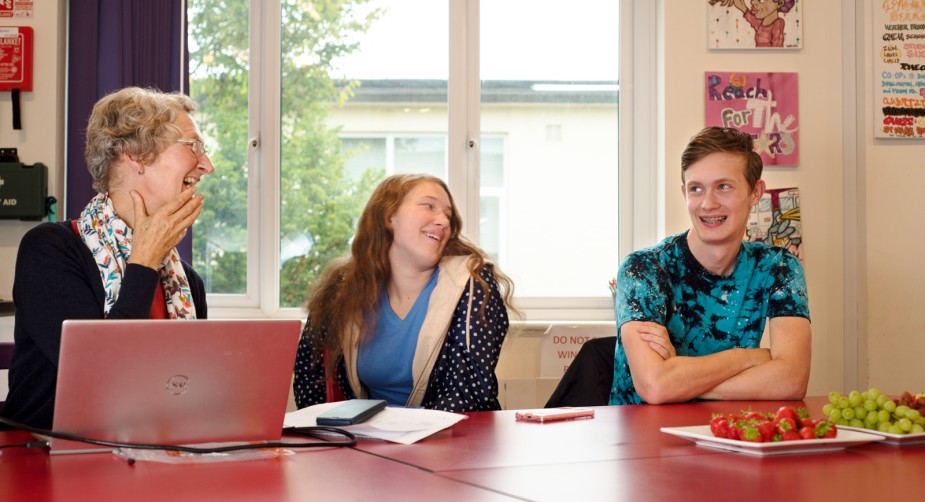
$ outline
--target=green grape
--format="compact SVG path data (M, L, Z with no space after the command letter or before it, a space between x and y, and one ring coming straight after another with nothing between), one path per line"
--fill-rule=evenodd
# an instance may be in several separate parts
M822 408L823 413L826 417L837 425L864 428L894 434L921 433L925 427L925 411L920 411L892 400L874 386L865 391L852 390L846 394L842 394L836 391L829 392L828 401Z
M891 418L891 414L887 411L882 409L878 411L878 423L890 422L892 417Z
M862 399L861 394L856 390L854 390L849 393L848 400L851 407L857 407L862 403Z

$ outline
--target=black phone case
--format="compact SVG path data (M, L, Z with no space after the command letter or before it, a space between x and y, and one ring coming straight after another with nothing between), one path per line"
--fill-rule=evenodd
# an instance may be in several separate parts
M349 425L353 425L364 422L386 407L387 402L383 400L355 399L345 402L319 415L316 420L317 425L340 426Z

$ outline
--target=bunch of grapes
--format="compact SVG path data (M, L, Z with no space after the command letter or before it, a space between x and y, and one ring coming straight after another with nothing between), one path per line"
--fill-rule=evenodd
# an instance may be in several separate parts
M916 394L914 397L909 391L904 391L902 395L898 398L897 403L899 405L905 405L909 407L920 411L920 414L925 412L925 394Z
M892 434L915 434L925 432L925 420L919 411L906 405L900 404L883 394L876 388L872 388L862 393L856 390L852 391L846 396L834 391L829 394L829 403L823 407L823 413L838 425L869 429Z

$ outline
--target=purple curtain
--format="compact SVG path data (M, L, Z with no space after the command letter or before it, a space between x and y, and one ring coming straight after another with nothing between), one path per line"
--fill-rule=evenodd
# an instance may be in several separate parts
M178 91L182 88L188 92L188 77L186 73L188 53L185 49L186 33L182 0L69 0L68 80L67 103L65 210L62 218L75 218L95 193L84 159L85 135L86 123L95 102L108 93L127 86L151 87L167 92ZM191 262L191 232L178 247L181 257Z

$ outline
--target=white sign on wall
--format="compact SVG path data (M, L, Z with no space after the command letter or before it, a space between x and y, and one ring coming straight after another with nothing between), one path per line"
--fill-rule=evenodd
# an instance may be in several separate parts
M561 378L585 342L593 338L617 335L613 324L603 323L601 324L573 325L552 325L546 331L541 345L540 372L540 377L548 377Z

